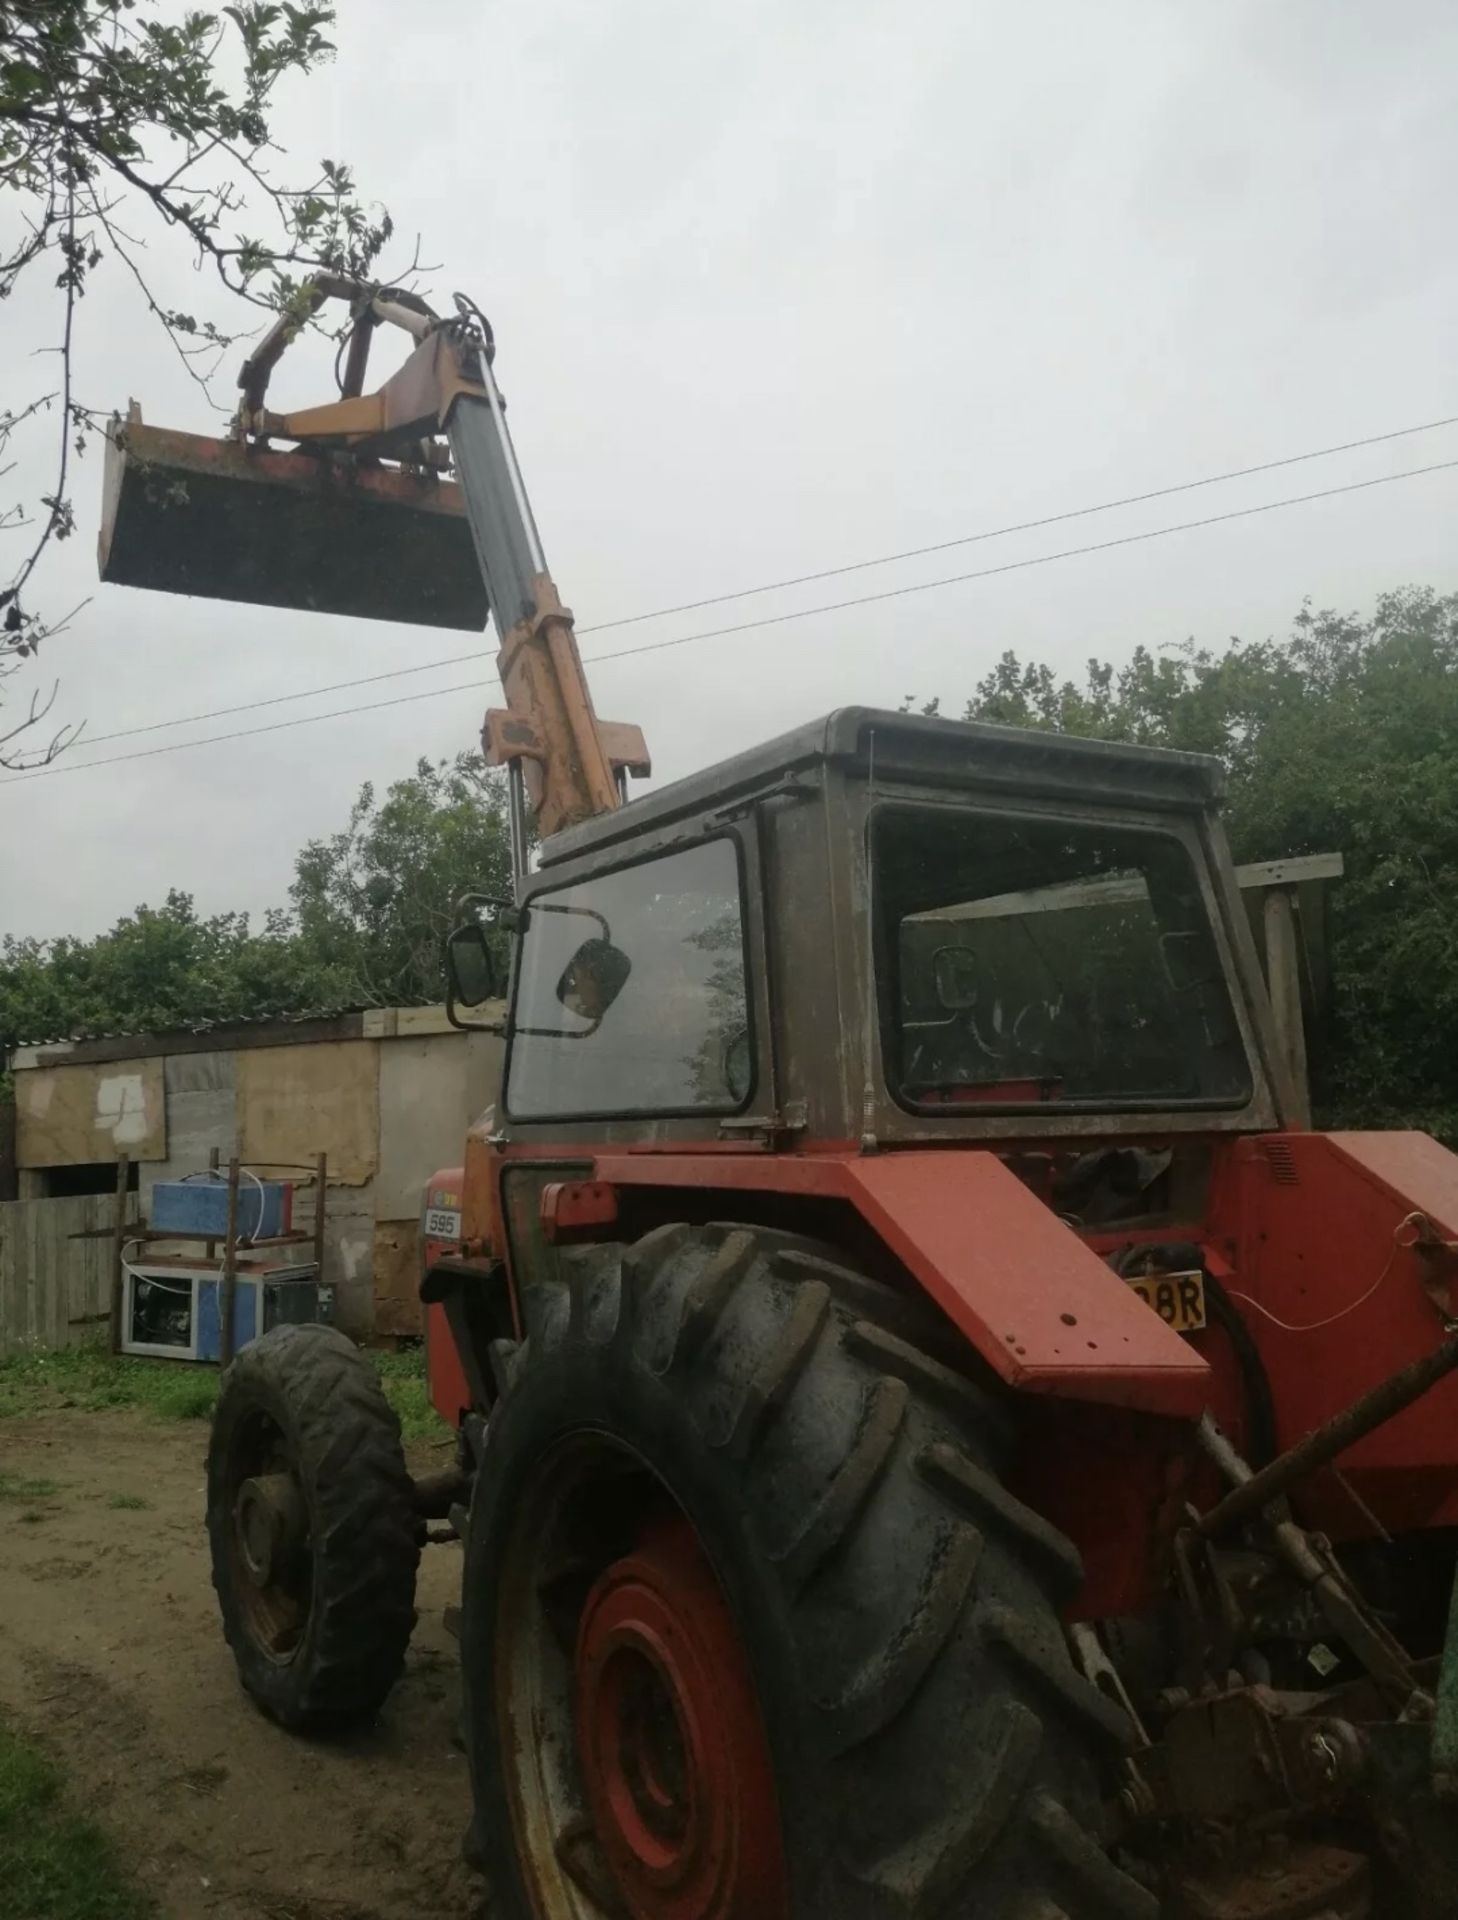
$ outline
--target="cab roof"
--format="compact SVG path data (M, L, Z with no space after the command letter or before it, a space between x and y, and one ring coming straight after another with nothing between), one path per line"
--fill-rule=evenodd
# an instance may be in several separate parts
M625 806L565 829L542 843L539 861L543 868L609 846L713 806L730 804L824 763L886 781L1008 791L1078 800L1133 804L1183 812L1206 810L1218 804L1225 788L1224 769L1215 757L1041 731L849 706L692 775L652 790Z

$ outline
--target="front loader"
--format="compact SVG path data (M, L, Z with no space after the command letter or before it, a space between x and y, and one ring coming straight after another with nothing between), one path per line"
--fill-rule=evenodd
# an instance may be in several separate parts
M648 768L640 735L597 719L507 434L489 330L469 302L450 321L391 291L329 284L352 303L343 399L299 414L269 413L260 386L297 315L249 362L234 438L187 448L133 420L115 428L104 573L156 587L419 620L494 617L507 707L486 717L485 749L510 777L515 897L467 902L446 954L453 1016L469 1025L510 951L501 1096L424 1195L422 1239L432 1397L459 1434L455 1469L414 1482L368 1365L336 1332L282 1327L243 1350L224 1381L209 1460L209 1526L222 1618L246 1687L285 1725L317 1728L377 1712L406 1655L418 1545L432 1520L464 1540L461 1646L475 1844L500 1915L536 1920L1424 1920L1458 1911L1458 1160L1423 1134L1320 1134L1303 1128L1220 827L1221 769L1206 758L853 708L627 804L626 775ZM380 320L401 321L418 342L402 373L365 397L364 352ZM378 600L360 605L360 540L390 547ZM458 569L464 523L479 573Z

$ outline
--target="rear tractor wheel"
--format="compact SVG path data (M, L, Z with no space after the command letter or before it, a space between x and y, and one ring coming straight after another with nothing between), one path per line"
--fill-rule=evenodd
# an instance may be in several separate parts
M1004 1415L979 1388L926 1352L938 1337L930 1316L805 1240L756 1228L664 1226L635 1244L572 1255L570 1276L529 1289L529 1339L492 1350L503 1392L490 1426L468 1527L462 1645L476 1840L503 1920L1155 1920L1156 1901L1112 1862L1100 1842L1096 1770L1128 1741L1125 1717L1073 1669L1055 1607L1081 1576L1072 1545L1004 1491L995 1471Z
M245 1347L224 1376L208 1454L208 1528L213 1576L224 1628L244 1686L266 1712L290 1729L325 1729L372 1718L400 1673L413 1624L419 1533L397 1420L367 1359L341 1332L317 1325L283 1325Z

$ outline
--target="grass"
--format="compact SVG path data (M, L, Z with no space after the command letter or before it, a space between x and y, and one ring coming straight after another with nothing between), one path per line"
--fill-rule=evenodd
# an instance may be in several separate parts
M0 1418L47 1413L70 1408L88 1412L135 1407L168 1420L207 1419L217 1399L217 1371L179 1363L111 1355L105 1348L90 1344L51 1352L27 1352L0 1359Z
M113 1354L94 1344L50 1352L32 1352L0 1358L0 1418L46 1414L71 1408L85 1413L128 1407L171 1422L210 1419L217 1398L219 1379L217 1368ZM393 1353L371 1352L387 1397L399 1417L406 1441L443 1437L446 1430L430 1404L421 1349Z
M106 1504L111 1510L140 1511L149 1510L151 1503L140 1495L122 1492L109 1495Z
M59 1483L47 1478L29 1477L0 1472L0 1504L28 1504L35 1501L51 1498L60 1491Z
M376 1352L371 1355L379 1371L386 1396L401 1422L402 1434L406 1441L444 1438L448 1430L431 1402L426 1378L423 1348L390 1353Z
M0 1722L0 1920L128 1920L144 1920L155 1911L151 1902L132 1886L121 1869L108 1839L93 1823L74 1814L64 1803L61 1776L51 1761Z

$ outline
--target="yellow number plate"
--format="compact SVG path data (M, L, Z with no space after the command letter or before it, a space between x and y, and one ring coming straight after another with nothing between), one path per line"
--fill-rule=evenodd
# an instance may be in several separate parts
M1128 1277L1128 1283L1165 1322L1178 1332L1187 1333L1204 1329L1207 1323L1204 1276L1197 1270L1181 1273Z

